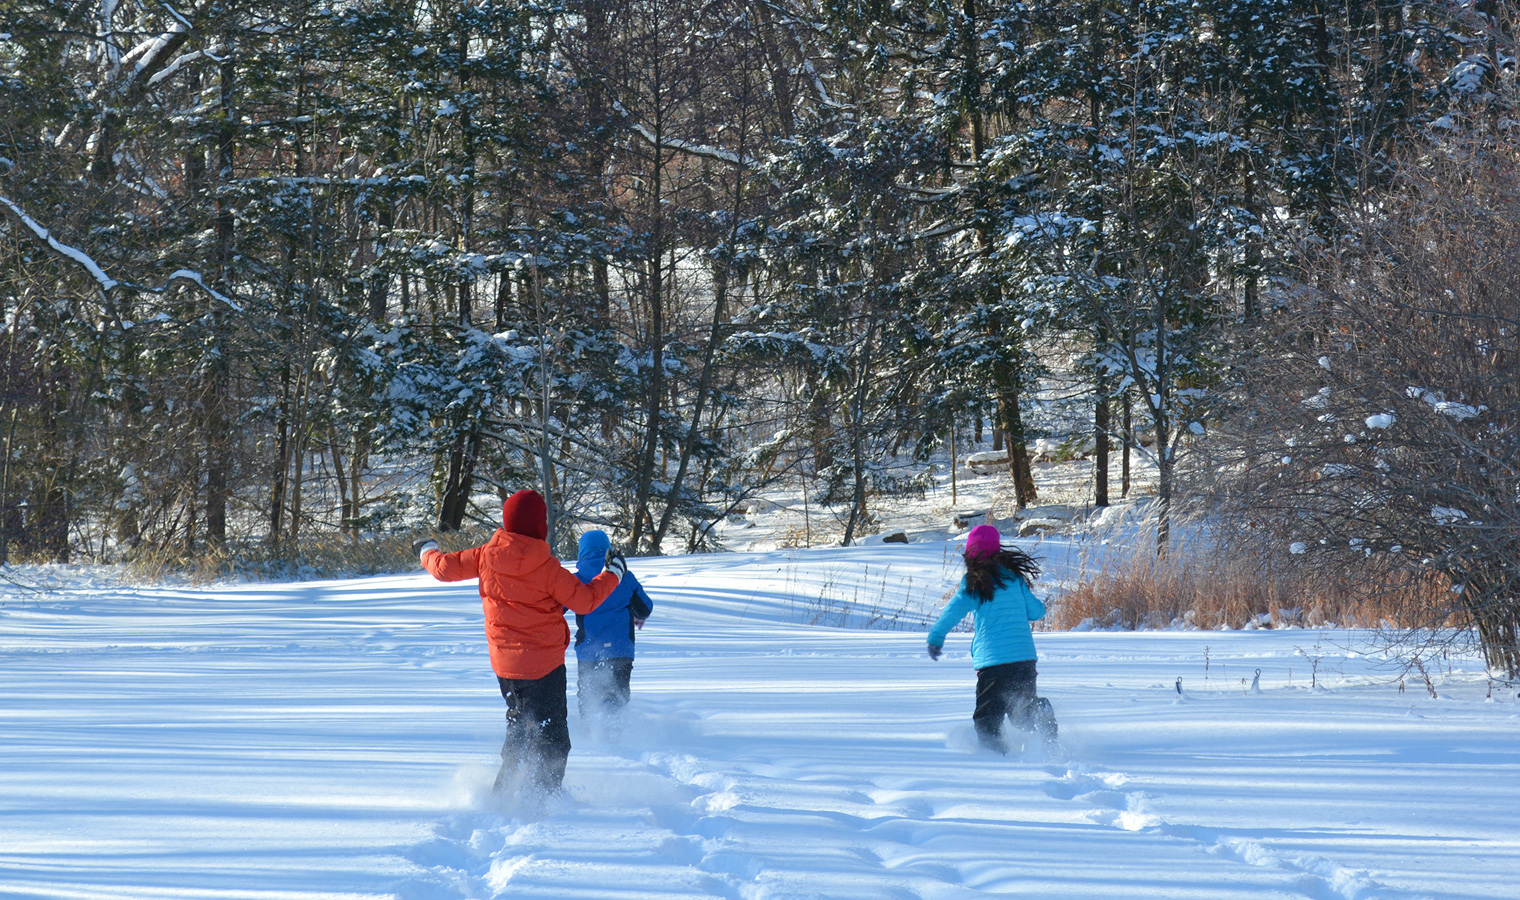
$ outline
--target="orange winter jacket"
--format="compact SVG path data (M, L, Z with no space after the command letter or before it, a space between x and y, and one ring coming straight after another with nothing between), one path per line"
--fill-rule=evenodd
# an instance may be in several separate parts
M563 664L571 635L562 610L566 607L579 614L590 613L618 587L618 577L605 571L585 585L554 556L545 541L499 528L485 545L452 553L430 550L422 555L422 566L438 580L449 582L478 578L492 667L499 677L518 680L542 678Z

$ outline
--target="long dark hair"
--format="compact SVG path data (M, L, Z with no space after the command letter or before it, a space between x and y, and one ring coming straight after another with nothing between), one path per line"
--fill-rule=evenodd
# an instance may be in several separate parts
M991 555L965 558L966 569L965 588L982 603L992 600L996 591L1006 585L1010 576L1021 579L1027 586L1031 586L1033 579L1039 576L1039 564L1033 557L1015 548L1004 548Z

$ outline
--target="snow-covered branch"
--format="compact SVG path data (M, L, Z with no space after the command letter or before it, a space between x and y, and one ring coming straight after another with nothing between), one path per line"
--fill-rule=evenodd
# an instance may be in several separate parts
M971 223L959 221L946 221L937 223L918 233L913 237L917 240L927 240L951 236L976 227Z
M620 103L614 101L613 105L616 111L625 118L630 129L651 145L664 149L717 160L736 166L761 167L763 162L747 155L738 153L718 147L690 142L678 139L658 136L648 128L635 120L626 108Z
M1476 9L1474 4L1467 2L1452 2L1452 0L1416 0L1414 6L1426 9L1454 23L1471 29L1485 38L1493 41L1494 45L1513 53L1517 50L1517 40L1502 27L1502 22L1491 15Z
M164 293L175 281L186 281L194 284L214 299L224 304L235 311L242 312L243 308L229 297L206 284L202 275L190 270L181 269L171 273L164 286L158 289L140 288L155 293Z
M64 257L87 271L100 286L102 292L109 292L121 283L109 277L99 265L87 254L77 248L58 241L49 230L28 215L15 203L7 197L0 196L0 204L7 208L17 220L39 240L60 256Z
M187 59L175 59L175 54L187 43L193 32L191 21L167 3L161 3L174 20L167 29L143 40L127 52L112 60L109 71L101 76L99 85L90 93L90 100L109 110L122 106L123 100L139 95L182 66ZM113 115L95 116L95 124L84 146L100 160L109 159L114 152L108 132ZM102 7L101 39L109 43L115 40L109 21L116 7L113 2ZM73 130L71 125L60 130L54 142L57 147L65 146Z
M6 197L0 195L0 205L8 209L14 218L38 240L59 256L84 269L99 286L102 293L107 293L118 287L159 294L167 292L175 282L191 282L214 299L239 312L243 311L241 306L229 297L206 284L203 276L190 270L181 269L172 273L162 287L152 288L114 279L88 254L78 248L59 241L49 230L26 213L18 204Z
M802 69L812 85L820 103L827 108L842 110L849 109L847 105L840 103L834 99L813 64L809 55L809 46L798 29L797 18L788 12L772 6L781 14L796 45Z
M897 181L893 184L898 189L913 195L917 198L929 201L934 201L952 198L965 190L964 186L956 185L946 188L926 188Z

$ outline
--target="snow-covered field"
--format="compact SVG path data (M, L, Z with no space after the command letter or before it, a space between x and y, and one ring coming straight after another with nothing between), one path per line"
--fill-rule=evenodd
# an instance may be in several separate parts
M576 719L566 796L533 813L489 796L504 708L488 667L473 584L439 585L423 575L316 583L144 589L84 584L40 594L7 589L0 603L0 895L9 898L732 898L966 898L1002 894L1047 898L1512 899L1520 894L1520 708L1513 686L1492 691L1476 659L1453 659L1432 676L1439 698L1397 676L1354 632L1287 631L1039 634L1041 687L1061 718L1064 757L997 758L975 749L969 721L973 683L966 634L953 635L940 663L924 656L922 627L956 574L953 544L918 544L635 560L633 566L660 605L640 637L633 706L615 739ZM1059 570L1064 546L1049 540L1039 550Z
M1038 520L1054 526L1079 525L1093 514L1094 466L1090 460L1036 461L1032 467L1039 497L1031 508L1018 512L1012 484L1004 465L973 468L962 458L952 479L947 455L942 453L928 464L902 464L893 473L904 479L916 472L928 472L934 485L921 496L872 497L868 508L876 524L861 531L864 543L879 543L883 535L899 533L913 542L941 542L968 529L956 525L957 514L991 513L993 521L1009 535L1017 533L1017 520ZM725 550L756 551L790 547L813 547L839 544L849 511L847 504L826 508L808 499L818 486L794 483L774 486L764 495L744 504L743 509L714 529ZM1155 491L1156 470L1147 457L1135 454L1132 486L1128 498L1120 497L1120 468L1116 459L1111 466L1110 491L1113 513L1140 514ZM666 552L681 552L673 540Z

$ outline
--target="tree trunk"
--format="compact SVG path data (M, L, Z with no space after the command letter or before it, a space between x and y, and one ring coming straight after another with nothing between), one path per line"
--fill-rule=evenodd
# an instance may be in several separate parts
M374 242L375 266L376 270L371 275L367 296L367 316L378 328L386 323L389 300L390 274L384 268L383 259L390 235L394 228L394 208L389 198L383 198L376 212L377 221L376 238Z
M228 355L222 323L222 311L218 301L208 297L208 318L217 352L209 367L204 404L205 414L204 448L206 457L206 523L208 542L218 549L227 545L227 502L229 494L230 448L227 438L230 431L227 412L229 386ZM233 91L236 75L230 38L227 59L220 67L219 102L222 119L217 138L218 182L225 186L234 179L234 124ZM215 206L215 245L218 287L225 295L231 293L235 215L229 198L219 193Z
M869 516L866 503L867 493L866 489L864 440L866 403L874 361L874 340L879 324L873 315L867 330L857 371L850 411L850 434L853 482L851 508L842 542L842 546L850 546L853 542L856 530L863 527Z
M298 546L303 511L305 465L308 446L298 433L293 455L293 462L288 539L293 552Z
M729 275L726 263L721 263L714 275L714 309L704 353L703 367L696 386L690 426L680 448L680 453L671 491L652 539L653 544L657 549L662 543L678 506L677 501L693 454L700 435L701 422L713 379L717 347L721 342L721 326L725 313Z
M1464 585L1463 602L1477 632L1488 670L1511 681L1520 680L1520 599L1507 595L1515 582L1501 569L1495 572L1495 565L1478 564L1476 573L1452 574L1452 581Z
M664 338L665 326L663 252L652 252L646 261L649 311L648 333L650 341L651 370L646 388L645 422L642 451L637 474L631 538L632 547L645 549L657 555L660 551L658 546L646 546L642 543L653 524L651 508L656 465L663 440L662 422L665 390L664 367ZM654 184L655 196L660 195L659 152L657 148ZM655 227L655 241L658 246L660 228Z
M1520 602L1513 599L1490 598L1478 608L1471 611L1478 632L1486 663L1490 671L1501 673L1506 680L1520 680Z
M600 67L610 63L608 9L603 0L592 0L578 5L583 10L587 73L583 80L585 90L587 117L592 132L587 150L588 168L596 185L594 199L598 202L608 202L604 178L610 153L608 135L612 133L613 125L609 119L605 76ZM596 306L598 327L606 328L610 326L611 306L608 263L606 257L598 255L591 260L593 295ZM605 427L610 437L610 422Z
M476 428L458 433L449 451L446 480L440 503L440 510L437 522L438 531L458 531L462 526L468 507L468 501L472 491L474 474L480 438Z
M1014 484L1017 508L1023 509L1035 502L1038 498L1027 451L1027 438L1019 406L1020 392L1015 375L1009 366L1001 364L999 373L998 412L1000 427L1004 435L1009 461L1010 474Z
M1122 399L1123 433L1121 473L1121 498L1127 498L1130 490L1131 482L1131 454L1135 439L1133 430L1132 411L1132 404L1128 391L1125 391Z
M68 535L70 496L63 479L63 472L68 464L60 464L50 473L50 479L42 493L42 497L34 518L33 531L36 535L35 545L46 554L49 559L60 564L70 563L70 550Z
M1259 280L1262 263L1262 238L1260 232L1248 230L1245 236L1245 282L1243 296L1242 319L1249 324L1255 322L1260 316ZM1244 198L1246 209L1251 215L1253 224L1260 223L1262 217L1256 195L1256 182L1252 168L1252 162L1248 154L1244 161Z
M1110 397L1111 391L1110 378L1100 371L1095 380L1096 396L1094 411L1094 443L1095 506L1101 508L1109 506ZM1104 121L1103 98L1095 84L1088 88L1088 124L1091 131L1091 164L1096 171L1102 166L1101 153ZM1090 2L1087 13L1089 32L1090 58L1094 63L1105 56L1103 36L1104 19L1098 2ZM1094 216L1097 229L1100 253L1096 267L1099 275L1110 275L1115 267L1107 253L1102 251L1106 212L1100 202ZM1101 355L1109 345L1109 333L1101 319L1095 337L1096 349Z
M499 333L506 331L513 311L513 307L511 293L512 279L509 273L503 271L499 277L494 298L494 311L495 331Z
M356 512L356 497L351 495L349 474L345 468L340 447L341 442L337 427L329 424L329 436L328 447L333 466L339 494L339 532L346 535L351 533Z
M289 407L291 400L290 382L292 375L289 361L282 368L279 402L276 413L275 458L269 509L269 540L272 552L277 556L279 552L283 527L286 488L290 463L290 428Z
M1007 406L1008 447L1010 454L1011 471L1014 479L1016 500L1019 509L1023 509L1038 501L1038 495L1027 449L1027 440L1017 399L1015 398Z
M1094 505L1099 508L1108 507L1109 501L1110 411L1106 377L1100 376L1097 381L1097 397L1094 409L1094 430L1095 444L1093 457L1094 465L1095 493Z
M1158 456L1161 461L1158 466L1157 520L1156 539L1158 557L1166 557L1169 553L1172 489L1172 467L1169 448L1163 448Z
M4 458L0 462L0 567L9 563L9 548L13 533L13 521L19 521L19 517L12 517L12 505L10 499L10 477L13 446L19 406L12 408L7 429Z

